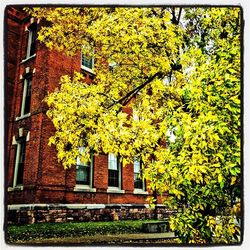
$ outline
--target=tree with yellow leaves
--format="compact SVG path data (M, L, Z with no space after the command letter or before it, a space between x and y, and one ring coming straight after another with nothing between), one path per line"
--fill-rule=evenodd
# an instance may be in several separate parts
M119 156L124 166L137 158L143 162L143 178L149 181L149 188L161 194L167 192L166 205L175 210L180 204L185 205L184 211L170 218L170 227L177 233L182 243L192 243L231 242L238 239L240 228L236 224L232 213L223 214L219 209L231 207L235 199L240 199L241 157L240 153L241 145L241 91L241 9L236 7L224 8L183 8L179 7L129 8L114 7L100 8L81 7L47 8L34 8L28 11L35 17L47 20L51 24L40 29L38 39L49 47L73 55L82 49L87 56L95 58L94 71L96 75L92 84L86 84L83 75L76 73L73 78L62 76L60 83L60 88L49 94L46 100L49 107L47 114L51 119L56 129L55 133L50 139L50 144L54 144L58 152L58 158L65 168L71 167L79 153L79 147L85 146L81 156L87 160L91 152L97 154L111 152ZM133 116L123 111L127 106L132 110Z

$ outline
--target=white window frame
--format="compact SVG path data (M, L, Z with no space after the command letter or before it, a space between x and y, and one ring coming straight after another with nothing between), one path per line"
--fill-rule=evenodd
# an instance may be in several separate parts
M91 68L88 67L82 64L83 58L85 56L82 50L81 52L81 69L88 72L92 74L95 74L93 70L94 66L95 59L93 58L95 57L92 57L90 58L91 62Z
M35 25L36 27L36 29L37 29L37 25L36 23L32 23L27 29L29 33L28 36L27 48L26 55L26 59L33 57L37 54L35 53L31 54L31 47L33 36L37 34L34 33L37 33L37 30L36 30L36 31L31 27Z
M113 186L109 186L108 184L108 187L107 192L110 193L125 193L125 191L121 189L122 185L122 167L118 157L114 154L113 153L109 153L108 156L108 171L109 169L113 170L110 168L109 161L110 163L109 158L110 157L116 157L118 172L118 187Z
M13 186L12 184L13 189L16 188L20 187L21 188L23 187L23 183L21 184L17 184L17 178L19 169L19 165L21 150L22 145L24 148L25 146L26 141L24 139L24 138L20 141L15 142L17 143L16 146L17 144L15 159L14 173L13 180ZM26 152L26 147L25 150L24 155ZM24 174L24 170L23 168L23 172Z
M89 183L88 185L84 184L76 184L74 190L74 191L89 192L96 192L96 188L93 188L93 178L94 173L93 168L94 158L93 154L91 154L90 161ZM79 147L79 152L81 153L85 148L86 147ZM78 161L81 156L78 156L77 159ZM77 168L76 171L77 173Z
M29 117L31 113L30 112L28 113L24 113L26 99L27 97L28 83L29 79L31 82L31 90L32 88L32 82L33 78L32 75L26 75L24 78L23 82L23 86L22 99L21 106L20 117L17 117L16 120L18 120L22 118ZM30 104L30 110L31 108L31 102ZM32 89L31 92L32 94ZM29 78L30 76L30 79Z

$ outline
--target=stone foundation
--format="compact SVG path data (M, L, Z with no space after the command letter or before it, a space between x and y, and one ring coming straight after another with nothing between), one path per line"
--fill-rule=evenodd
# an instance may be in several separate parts
M172 212L162 205L158 205L156 209L152 209L147 205L116 204L70 204L23 204L19 205L8 205L8 212L7 216L8 220L8 224L29 224L45 222L77 222L100 221L130 220L159 219L167 219Z

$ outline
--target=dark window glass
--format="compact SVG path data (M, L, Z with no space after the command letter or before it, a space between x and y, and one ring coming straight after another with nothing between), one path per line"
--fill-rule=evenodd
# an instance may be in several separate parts
M79 156L78 158L77 156L76 169L76 184L89 185L91 185L91 163L90 161L86 163L82 162L81 160L81 156ZM79 150L80 153L84 151L84 147L80 147Z
M140 174L136 173L134 175L134 188L139 189L143 189L143 182L140 176Z
M92 58L88 58L82 54L82 65L88 68L92 69L93 67L93 62Z
M112 153L111 152L108 156L108 186L117 187L119 187L119 161L117 157Z
M19 151L19 159L17 165L17 174L16 185L22 185L23 183L24 164L25 160L25 152L26 144L25 139L21 139L19 143L20 150ZM18 155L15 156L18 157Z
M26 96L24 102L24 114L26 114L30 112L31 98L32 84L32 80L31 76L29 76L25 79L26 83L26 86L24 84L24 87L26 87L26 91Z
M108 172L108 186L117 187L119 187L119 172L120 171L116 170L109 169Z
M29 33L30 31L29 36L30 36L29 39L29 43L30 43L29 47L28 56L33 56L31 55L35 54L36 50L36 45L37 29L37 24L36 23L32 24L29 28Z
M86 166L81 165L77 165L76 168L76 184L89 185L90 185L90 165Z
M134 162L134 188L139 189L143 189L143 181L141 177L141 170L142 172L141 166L141 162L136 160Z

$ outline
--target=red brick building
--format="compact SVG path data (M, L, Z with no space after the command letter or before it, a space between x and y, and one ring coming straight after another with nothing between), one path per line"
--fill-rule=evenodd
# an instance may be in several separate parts
M81 53L73 57L68 57L62 53L49 50L36 40L36 34L42 25L40 21L32 19L19 8L8 6L6 10L5 30L6 44L5 109L6 129L8 133L6 145L6 161L7 188L6 197L9 222L20 223L30 223L44 221L92 220L149 218L153 217L153 212L148 207L146 199L149 195L145 183L138 178L140 171L140 163L136 162L123 168L113 154L93 156L91 162L85 166L76 158L76 167L66 170L58 163L55 148L48 145L48 140L54 131L53 124L46 115L47 106L43 101L47 93L57 87L60 77L65 74L73 76L74 71L82 71L86 76L87 81L91 81L94 76L92 69L93 61L82 57ZM166 211L162 207L158 212L160 217L166 215Z

